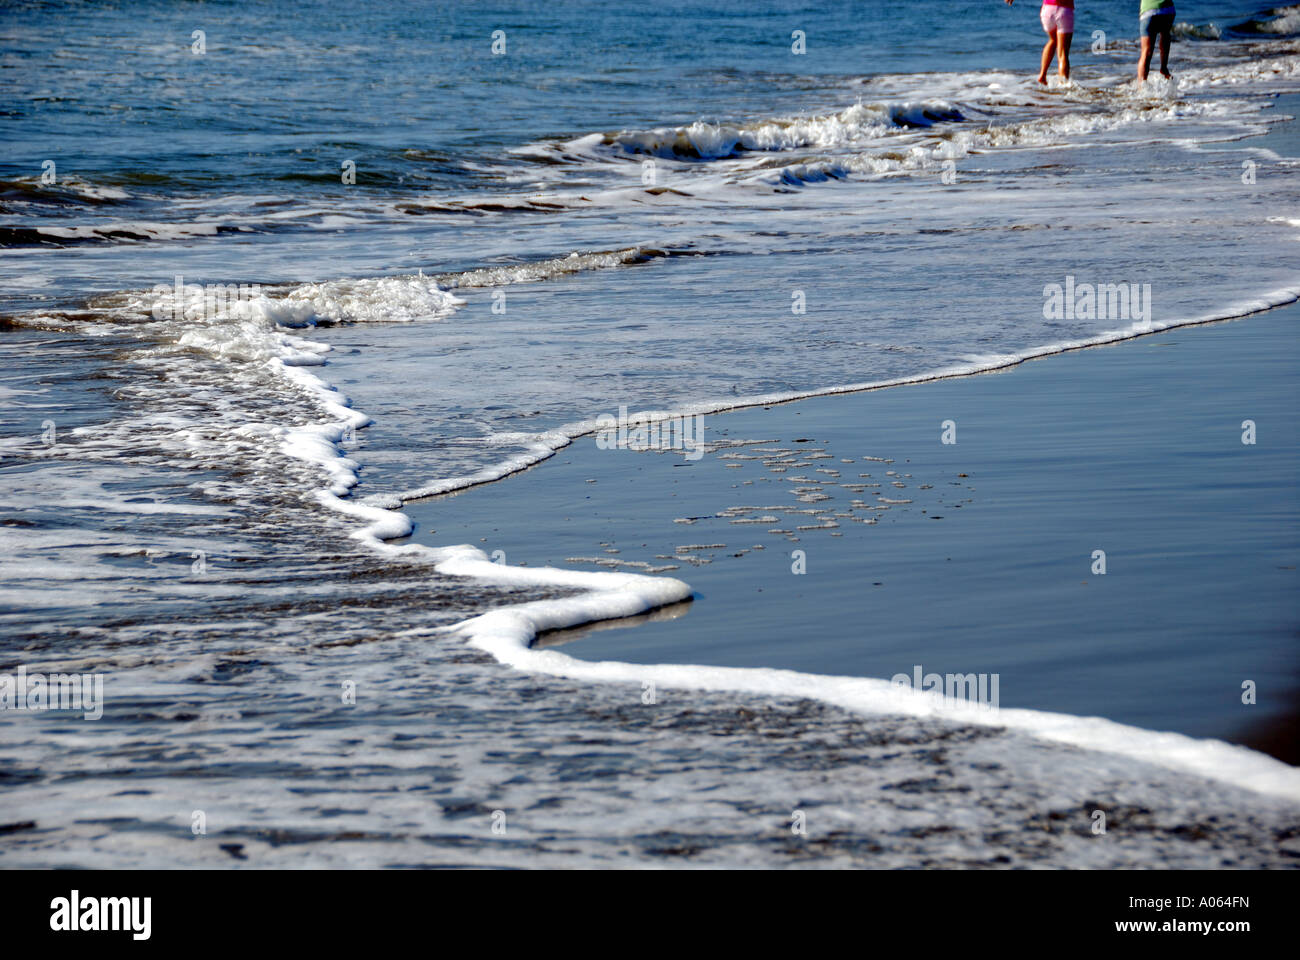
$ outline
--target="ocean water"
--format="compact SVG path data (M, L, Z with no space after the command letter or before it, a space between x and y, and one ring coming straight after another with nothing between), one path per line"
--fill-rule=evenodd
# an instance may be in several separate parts
M108 699L100 722L0 712L6 818L41 823L28 862L174 862L196 808L245 838L306 837L305 861L335 862L321 818L384 841L489 809L534 738L584 738L612 722L573 710L598 702L620 717L624 687L549 687L514 669L537 629L632 613L690 596L690 578L601 573L589 563L550 573L493 562L479 549L416 532L403 503L509 474L561 450L604 413L722 409L769 399L986 368L1022 356L1266 308L1299 296L1300 182L1287 109L1300 91L1300 12L1245 2L1180 4L1173 80L1134 84L1135 4L1109 0L1079 6L1072 85L1032 83L1042 36L1033 4L949 4L933 23L886 3L613 4L7 3L0 13L0 505L0 627L4 664L104 672ZM1044 288L1065 283L1150 285L1141 310L1047 316ZM1295 781L1264 758L1230 756L1239 783L1294 796ZM527 805L565 793L554 763L522 771ZM1183 772L1224 767L1217 748L1182 745ZM641 828L633 807L599 814L608 840ZM474 746L528 725L504 760ZM695 788L688 765L661 780L665 796ZM382 854L337 854L341 862L407 862L387 846ZM298 800L328 790L365 792L366 802ZM385 805L414 776L429 795ZM1076 739L1094 748L1131 734L1106 729ZM607 855L595 840L574 845L577 860ZM356 706L339 703L343 681L362 691Z
M626 630L621 621L545 635L539 642L583 660L784 669L809 674L882 678L914 672L997 675L999 706L1102 717L1139 727L1256 745L1263 730L1293 731L1300 653L1295 642L1296 552L1300 545L1300 439L1290 422L1300 350L1294 336L1300 303L1238 321L1193 327L1035 361L995 373L740 410L703 418L702 455L599 448L597 437L582 438L543 465L507 481L407 505L419 541L432 545L464 540L511 564L591 567L680 577L691 584L694 599ZM1244 416L1268 435L1252 446L1240 442ZM1268 692L1244 706L1241 683L1251 677ZM1212 383L1215 390L1189 393L1188 384ZM956 443L941 442L946 420Z

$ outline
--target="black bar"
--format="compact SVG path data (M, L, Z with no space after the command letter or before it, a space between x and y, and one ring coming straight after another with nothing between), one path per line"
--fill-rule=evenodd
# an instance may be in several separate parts
M499 947L503 937L521 936L543 950L550 938L586 941L586 934L614 923L629 939L608 941L610 949L679 942L689 929L704 939L739 944L753 938L806 938L806 950L829 948L825 936L848 936L868 949L899 937L925 948L1045 946L1135 942L1183 947L1195 940L1227 950L1258 934L1273 941L1291 929L1286 912L1294 901L1295 879L1284 872L901 872L711 871L681 872L637 871L615 876L603 871L532 872L280 871L0 871L6 945L144 943L211 948L278 945L336 949L401 943L435 933L430 949L449 948L462 936ZM149 940L135 940L132 931L51 930L52 903L75 889L83 906L88 898L149 898ZM1248 929L1188 930L1179 923L1246 924ZM1153 922L1153 930L1118 929L1118 923Z

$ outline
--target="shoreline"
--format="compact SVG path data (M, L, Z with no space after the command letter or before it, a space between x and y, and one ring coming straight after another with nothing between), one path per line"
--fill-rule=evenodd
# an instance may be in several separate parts
M6 655L0 670L0 859L25 869L1294 869L1299 863L1300 717L1300 257L1300 20L1283 10L1189 7L1173 83L1133 84L1133 11L1098 6L1081 26L1075 82L1044 91L1032 78L1042 40L1032 9L958 7L923 37L895 5L678 7L656 19L637 8L445 6L420 10L233 4L209 24L167 4L79 8L14 19L10 45L23 54L8 122L25 150L2 179L11 282L0 317ZM662 443L608 441L622 409ZM158 901L168 929L186 917Z
M1068 341L984 361L971 361L974 366L957 364L926 373L876 382L846 384L809 390L748 397L736 402L707 401L679 406L671 410L629 413L625 422L629 425L648 424L697 415L716 415L833 396L851 395L978 376L1009 370L1030 361L1046 359L1093 348L1121 344L1171 331L1247 319L1300 302L1300 285L1277 290L1247 304L1235 305L1213 315L1158 325L1150 322L1127 330L1109 331L1083 341ZM534 454L516 457L472 475L446 479L394 495L375 494L360 499L361 504L395 510L405 505L455 494L509 478L544 462L573 442L598 433L603 428L596 419L566 425L533 436Z
M482 634L487 627L491 628L488 632L495 635L497 639L484 641L481 636L474 644L487 650L504 663L530 670L539 669L544 672L567 676L589 674L593 680L599 677L590 674L608 673L608 679L634 680L636 676L649 676L648 671L663 668L668 674L657 674L661 680L672 684L681 683L696 684L686 678L673 673L674 664L657 661L651 663L643 661L636 664L611 663L593 664L586 660L573 661L568 657L553 650L547 650L539 654L546 659L547 663L533 662L543 644L534 643L537 637L553 630L577 626L582 623L590 624L594 621L609 621L608 616L633 616L654 608L631 603L626 596L621 603L612 603L612 596L607 589L604 594L584 594L561 601L547 601L539 605L533 605L528 609L507 609L492 612L452 629L463 635L477 633ZM574 585L581 576L591 577L590 587L599 583L608 588L621 589L636 592L650 585L644 581L664 581L662 577L644 577L640 574L608 573L590 573L572 571L580 576L567 582ZM484 562L481 566L489 569L477 569L472 575L484 574L496 577L504 576L513 580L517 576L520 583L530 579L527 566L519 567L513 566L520 555L518 548L508 550L511 566L507 569L497 565L495 570L490 569L494 565ZM422 507L416 508L414 504L408 510L421 528L429 525L436 510L429 510L439 503L446 505L449 498L444 497L426 501ZM1274 768L1273 773L1282 776L1278 782L1281 792L1290 795L1300 795L1300 780L1290 783L1294 773L1291 768L1283 767L1281 772ZM483 521L500 525L510 521L509 510L505 521L497 521L495 513L490 520L475 507L472 520L467 513L463 515L462 528L468 530L473 524ZM660 627L677 631L678 638L684 633L689 636L692 622L698 616L693 612L686 615L684 622L668 627ZM687 595L698 595L700 591L699 585L701 573L686 570L681 576L693 585ZM622 641L611 641L603 646L597 645L590 647L595 656L611 655L621 660L617 653L610 654L610 643L622 643ZM943 378L943 382L947 382L950 390L953 383L964 382L970 383L980 381L972 373L964 376ZM788 410L801 405L790 405L787 400L784 404L768 404L766 410L758 411L753 408L747 408L749 417L761 412L769 412L781 405ZM857 402L873 393L883 396L882 388L878 386L868 390L854 391L858 398ZM514 499L534 502L533 489L520 491L513 487L512 492L524 494ZM777 693L782 685L772 686L769 682L770 678L765 678L760 686L768 693ZM1264 770L1258 770L1246 779L1260 779L1260 782L1273 781L1272 775L1263 776ZM818 401L831 402L829 397L842 397L843 393L831 393L818 398L807 398L810 404ZM432 539L445 543L447 526L443 523L441 531L432 535ZM667 596L667 604L683 599L679 593L661 593L660 596ZM1151 727L1138 726L1126 728L1136 733L1151 733ZM889 693L876 688L866 699L879 698ZM1146 334L1124 338L1121 342L1132 346L1131 341L1142 339ZM836 673L833 677L822 677L825 681L853 679ZM716 663L712 670L733 670L738 668ZM1055 356L1082 350L1081 346L1065 351L1058 351L1050 355ZM1279 762L1254 753L1261 760L1267 760L1265 767ZM1268 316L1272 310L1251 314L1251 318ZM1085 738L1079 745L1096 745L1096 741ZM1222 767L1225 757L1217 757L1213 764ZM708 689L730 689L730 687L710 685ZM504 541L494 538L489 547L500 543L504 545ZM609 631L606 635L625 634L627 631ZM1197 738L1194 742L1204 745L1212 742ZM601 462L602 466L613 465L613 461L607 459ZM1198 760L1196 765L1204 773L1207 769ZM1300 309L1293 306L1286 308L1295 313L1300 313ZM570 663L560 664L555 661L556 656ZM1111 731L1104 736L1114 739L1116 731ZM583 455L581 451L574 451L574 460ZM1073 717L1077 720L1085 719L1068 713L1061 716ZM1204 326L1215 321L1202 321L1196 326ZM533 577L542 572L534 567L532 571ZM479 557L486 557L476 548L468 548L477 552ZM580 656L594 655L584 649ZM534 563L529 554L524 563ZM603 613L607 616L592 617L593 613ZM463 513L463 504L458 506L457 513ZM559 571L547 571L548 578ZM797 415L809 412L806 406ZM600 477L600 482L606 482L610 477ZM728 411L728 416L736 415L737 411ZM615 667L635 669L609 670ZM1152 332L1170 334L1168 330ZM721 419L721 415L709 418L716 420ZM1024 360L1016 362L1013 366L1019 366ZM1227 748L1232 752L1242 748ZM592 468L589 464L586 471L590 473ZM696 539L709 540L708 536ZM698 599L695 607L700 610ZM900 709L896 703L893 709ZM556 641L553 637L548 644ZM660 587L668 586L661 582ZM465 496L463 492L456 497ZM1004 368L1001 372L1010 372ZM482 532L488 532L485 526ZM450 569L443 572L455 572ZM590 646L584 642L584 648ZM537 486L530 481L530 486ZM466 568L465 573L472 572ZM556 471L561 469L557 464ZM936 381L930 380L931 385ZM811 423L804 426L811 427ZM1040 723L1040 719L1033 722Z

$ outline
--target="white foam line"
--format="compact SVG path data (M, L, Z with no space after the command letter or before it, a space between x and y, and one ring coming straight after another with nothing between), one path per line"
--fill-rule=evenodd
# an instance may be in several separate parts
M310 393L332 418L333 422L285 429L280 430L282 451L293 458L319 464L331 477L330 495L342 495L359 483L358 462L340 455L338 447L349 430L366 426L372 422L371 418L350 407L348 399L331 386L298 365L274 357L267 363L273 370ZM295 345L304 342L293 338Z
M814 699L859 713L931 716L1021 730L1043 739L1126 756L1290 799L1300 799L1300 770L1243 747L1171 733L1152 732L1102 719L1019 709L992 711L969 705L942 705L933 695L899 688L879 679L825 676L770 669L580 661L553 650L534 650L530 645L539 632L628 616L689 598L692 589L682 580L638 574L513 567L491 562L481 550L470 545L434 547L388 542L409 535L414 527L407 515L376 502L341 499L356 483L356 465L336 448L347 426L363 426L370 419L348 407L346 398L302 367L321 363L322 346L283 336L269 361L270 368L315 396L336 422L282 430L283 448L292 457L319 464L331 475L331 487L316 492L321 504L365 524L352 535L387 557L430 564L439 573L493 583L579 589L578 596L517 604L491 611L448 628L503 664L528 672L595 682L652 683L667 688L737 692ZM1155 332L1243 316L1300 299L1300 286L1231 307L1219 314L1116 331L1005 356L984 357L923 375L803 391L767 394L736 401L693 404L672 413L646 412L632 418L650 422L684 414L713 413L971 375L1012 366L1030 359L1126 340ZM440 481L387 502L397 508L404 501L455 491L502 478L542 461L577 438L598 430L596 421L583 421L546 434L497 435L488 442L525 443L529 451L468 476ZM355 285L410 283L412 278L382 278Z
M445 629L505 665L527 672L590 682L644 684L667 688L809 698L861 714L927 717L1020 730L1042 740L1123 756L1291 800L1300 800L1300 770L1242 746L1170 732L1151 731L1100 718L1022 709L991 710L977 705L947 702L931 693L897 687L882 679L818 675L785 670L689 665L641 665L613 661L583 662L554 650L532 649L531 644L540 632L634 615L691 597L691 587L681 580L637 574L513 567L491 562L483 551L471 545L432 547L387 542L411 534L411 519L396 510L341 499L332 492L317 493L323 504L366 523L354 536L390 558L430 563L438 573L500 584L583 589L577 596L517 604L491 611ZM795 394L778 394L712 409L727 409L931 380L1008 366L1030 358L1124 340L1154 332L1154 328L1116 332L1006 358L989 365L903 380ZM1159 330L1231 318L1300 299L1300 287L1234 308L1231 312L1163 325ZM537 444L540 451L551 448L550 441ZM560 437L552 441L562 446L569 439Z
M644 411L627 415L628 425L662 421L683 416L721 413L818 397L870 391L982 374L1014 366L1027 361L1093 347L1107 345L1184 327L1242 318L1300 300L1300 284L1234 304L1216 313L1176 321L1139 323L1125 330L1108 331L1089 338L1065 341L1012 354L979 357L931 372L892 379L752 396L732 401L717 401L686 404L671 411ZM531 449L500 464L463 477L446 479L386 497L372 497L366 502L396 508L402 503L441 495L499 480L546 460L574 440L597 432L601 425L594 419L563 426L557 430L538 434L498 434L490 438L493 443L527 443ZM1293 222L1282 218L1269 218L1274 222Z
M395 495L372 495L363 501L368 505L398 510L404 502L446 494L497 481L527 469L549 458L581 434L571 434L560 430L537 434L515 433L495 434L484 442L496 444L523 444L529 448L528 452L515 455L469 475L444 479Z
M989 725L1022 731L1040 739L1116 754L1292 800L1300 800L1300 770L1262 753L1218 740L1202 740L1176 733L1149 731L1097 717L1084 717L1024 709L993 709L973 704L946 702L941 696L894 685L886 680L809 674L786 670L688 665L641 665L612 661L580 661L552 649L533 649L530 644L539 631L575 626L584 622L639 612L650 594L637 583L622 592L606 589L572 598L531 602L485 613L449 629L503 664L526 672L591 682L643 684L652 682L657 688L740 693L813 699L861 714L938 717L951 722ZM674 589L664 588L659 604L681 599ZM592 577L619 576L612 574L587 574ZM638 581L651 578L623 574Z
M502 434L488 441L529 444L529 451L467 477L440 481L388 504L341 499L356 482L356 464L341 455L336 445L346 424L361 426L370 419L348 406L348 400L304 367L324 362L320 345L288 336L276 338L279 356L269 359L269 367L313 395L336 422L283 430L285 453L323 466L333 479L330 488L316 491L321 504L364 523L352 536L390 559L429 564L439 573L499 584L577 589L577 596L509 605L447 628L507 666L529 672L594 682L654 683L665 688L737 692L814 699L859 713L928 716L1016 729L1046 740L1122 755L1290 799L1300 799L1300 770L1244 747L1172 733L1148 731L1099 718L1017 709L991 711L977 706L942 704L931 694L898 688L879 679L814 675L782 670L580 661L553 650L533 650L530 645L540 632L634 615L691 597L691 587L681 580L640 574L514 567L492 562L481 549L465 544L440 547L389 542L410 535L414 524L400 509L401 500L447 492L494 480L546 459L575 438L597 430L593 420L545 434ZM1300 286L1238 304L1217 314L1162 324L1147 324L1012 355L984 358L921 376L808 391L771 394L728 403L687 406L688 413L718 412L968 375L1015 365L1028 359L1129 339L1161 330L1234 318L1300 299ZM679 414L649 411L639 416L651 421Z

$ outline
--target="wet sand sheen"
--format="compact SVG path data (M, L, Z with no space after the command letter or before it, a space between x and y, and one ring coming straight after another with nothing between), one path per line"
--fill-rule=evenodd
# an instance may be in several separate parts
M1001 674L1001 704L1097 716L1145 727L1248 742L1285 757L1287 738L1253 731L1282 721L1296 681L1297 433L1290 421L1298 353L1291 330L1300 309L1294 305L1240 321L1176 331L1028 363L1007 372L721 414L706 419L707 456L693 463L675 453L598 450L590 438L509 482L408 506L425 543L468 542L505 553L505 562L641 572L661 567L693 585L697 599L686 614L627 630L591 632L565 650L580 659L777 667L824 674L889 677L921 663L926 670ZM1253 680L1259 702L1242 705L1241 685ZM1243 445L1241 423L1254 420L1258 442ZM954 423L956 443L942 443L943 421ZM1106 574L1094 573L1096 549L1106 551Z

